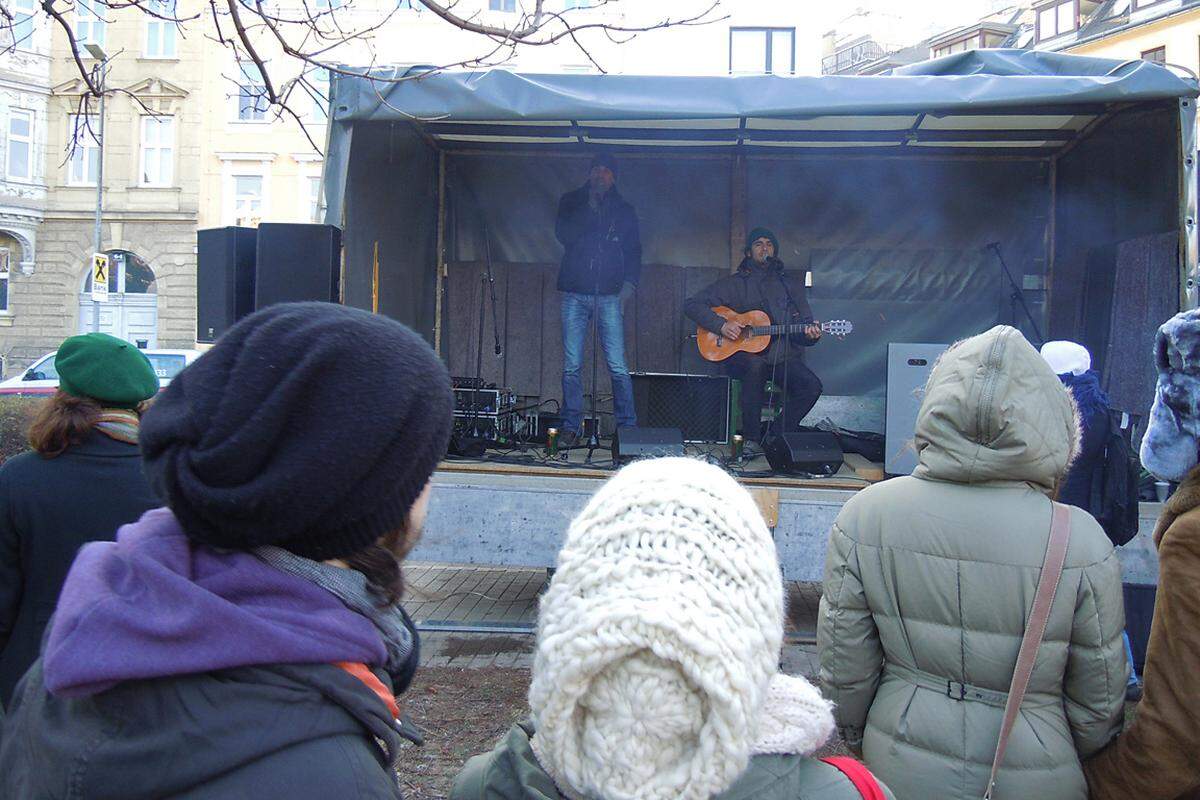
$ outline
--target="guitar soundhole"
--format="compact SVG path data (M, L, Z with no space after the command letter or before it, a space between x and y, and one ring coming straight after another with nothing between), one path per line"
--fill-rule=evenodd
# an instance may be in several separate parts
M922 367L926 366L929 362L925 359L917 358L912 358L907 360L907 365L917 367Z

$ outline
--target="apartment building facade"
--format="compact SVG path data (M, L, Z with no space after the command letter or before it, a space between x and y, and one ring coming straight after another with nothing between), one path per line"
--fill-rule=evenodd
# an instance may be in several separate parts
M194 341L195 295L195 233L197 221L200 152L197 92L201 50L197 41L179 36L174 24L137 13L104 12L85 1L77 3L70 20L86 67L95 71L100 64L85 47L96 44L110 58L104 77L106 89L102 129L99 103L82 101L87 89L71 53L66 32L43 17L35 19L36 37L48 46L38 63L45 63L46 88L42 113L34 115L35 180L28 191L41 195L41 211L30 237L30 253L10 275L6 321L0 331L9 376L75 333L98 329L147 347L189 347ZM110 255L109 300L92 303L89 266L95 248L94 223L103 146L103 191L100 249ZM11 120L7 145L12 148L14 124Z
M19 320L23 325L38 326L44 324L46 310L33 287L38 266L39 236L46 209L48 193L45 150L49 124L50 70L50 46L48 29L39 22L32 2L18 0L12 7L15 18L11 29L3 34L12 39L1 43L7 49L0 57L0 129L4 132L0 179L0 367L20 354L18 340L11 335Z

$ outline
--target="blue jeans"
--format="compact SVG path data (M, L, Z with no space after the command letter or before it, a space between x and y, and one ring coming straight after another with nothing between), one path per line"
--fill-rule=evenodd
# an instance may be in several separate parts
M1130 674L1127 685L1132 686L1137 686L1139 682L1131 646L1131 641L1127 631L1123 633L1125 650L1130 670Z
M593 306L593 295L563 292L561 296L561 310L563 341L563 390L562 423L564 430L581 433L583 386L581 375L584 348ZM598 295L597 331L611 378L613 393L614 413L618 427L636 426L636 421L631 380L625 360L624 345L623 314L619 295Z

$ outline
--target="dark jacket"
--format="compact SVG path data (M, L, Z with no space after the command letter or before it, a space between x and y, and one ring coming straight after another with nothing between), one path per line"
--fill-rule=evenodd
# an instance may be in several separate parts
M513 726L491 752L471 758L454 782L449 800L565 800L553 781L538 763L530 742L534 731L530 722ZM727 790L716 796L713 800L860 800L861 796L846 777L834 767L815 758L791 754L754 755L745 770ZM894 796L880 784L889 800Z
M346 797L396 800L401 797L392 768L401 738L390 708L367 684L334 664L345 662L379 665L387 658L384 644L373 623L315 584L272 567L250 553L216 551L189 541L168 509L156 509L119 531L116 542L91 543L82 549L68 577L41 656L20 684L0 732L0 798L155 798L245 798L323 800ZM386 674L375 668L383 692L391 690Z
M619 193L615 187L608 191L598 210L593 211L589 205L589 188L586 184L581 188L564 194L559 201L555 229L556 237L565 249L556 286L559 291L589 294L595 291L603 295L618 294L625 282L636 285L640 279L642 250L638 222L634 209Z
M1101 510L1092 503L1093 484L1099 470L1104 464L1106 447L1110 431L1110 411L1107 397L1100 388L1098 376L1090 371L1078 376L1070 375L1060 376L1076 401L1081 432L1078 453L1071 463L1058 496L1060 502L1081 508L1095 515Z
M113 539L118 527L138 519L145 511L158 505L143 474L138 446L121 442L97 432L53 459L30 452L14 457L0 467L0 702L7 705L18 680L36 659L44 628L52 613L69 568L79 548L87 542Z
M684 305L684 313L699 325L712 332L719 333L725 320L710 309L719 306L726 306L739 313L757 310L765 311L773 324L795 323L813 321L813 315L807 299L803 273L789 273L779 259L774 259L765 267L759 267L748 257L743 259L736 272L716 281L687 300ZM777 336L766 353L773 362L783 356L782 338ZM815 343L802 334L790 336L792 345L809 346ZM792 357L802 357L802 351L794 348L791 352Z

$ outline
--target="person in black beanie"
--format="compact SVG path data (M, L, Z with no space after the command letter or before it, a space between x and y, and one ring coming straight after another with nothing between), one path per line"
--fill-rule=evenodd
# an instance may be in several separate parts
M452 394L446 369L422 338L394 320L326 302L273 305L244 319L173 380L141 422L140 440L148 482L167 504L119 530L115 541L83 546L70 570L39 658L18 686L0 734L0 797L68 797L120 787L123 798L260 796L320 800L335 797L400 798L395 771L401 739L420 740L395 701L411 681L419 656L417 629L398 604L402 587L399 562L416 541L424 518L432 472L446 449L452 421Z

